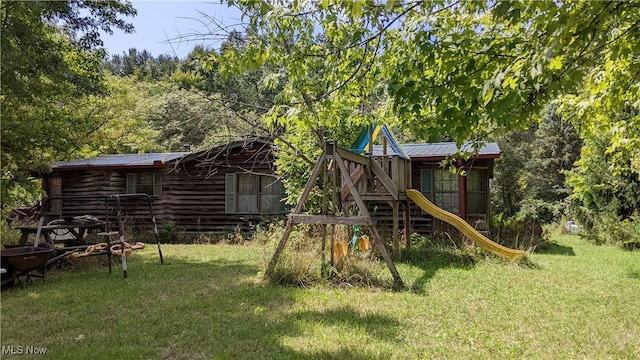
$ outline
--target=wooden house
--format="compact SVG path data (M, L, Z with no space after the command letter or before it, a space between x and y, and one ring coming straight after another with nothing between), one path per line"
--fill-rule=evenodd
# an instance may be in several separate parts
M200 152L186 152L108 155L92 158L58 162L51 164L52 172L43 177L44 189L53 200L49 201L46 211L49 218L83 215L107 216L102 198L107 195L143 193L149 195L158 225L162 226L172 221L178 231L195 232L226 232L234 230L238 226L245 231L249 231L267 215L283 216L287 209L283 206L284 187L274 173L273 143L259 138L250 140L234 142ZM133 223L144 222L144 208L134 202L123 205L126 220Z
M145 154L122 154L52 163L52 172L44 176L43 186L49 196L61 196L60 200L49 201L46 211L49 218L85 215L103 216L105 206L101 200L77 200L83 197L98 197L115 194L145 193L150 196L157 222L162 226L172 221L178 231L218 233L232 231L238 226L244 231L250 231L261 221L271 216L284 217L288 210L283 204L284 188L281 182L274 174L274 157L272 143L264 139L255 139L250 141L238 141L204 151ZM384 146L374 146L371 156L376 159L386 171L404 173L398 200L407 200L401 189L417 188L436 205L458 215L474 226L479 220L487 222L490 215L489 180L492 176L494 162L500 155L500 149L496 143L486 143L468 160L456 159L457 166L465 171L460 176L441 166L442 161L456 154L459 150L455 143L402 144L403 157L408 157L410 166L403 166L400 171L397 165L403 163L391 146L385 151ZM410 216L410 230L428 236L445 231L452 233L455 229L434 219L411 202L407 202ZM368 203L372 217L380 227L382 233L389 235L392 230L392 209L381 194L363 194L362 198ZM143 208L134 202L125 210L130 222L144 222ZM466 145L468 151L473 151L471 145Z
M486 226L490 216L490 204L489 181L493 175L494 161L500 157L500 150L497 144L491 142L482 144L476 154L465 160L460 157L454 159L455 165L464 172L456 175L450 169L441 167L443 161L457 154L460 150L454 142L443 142L441 143L403 144L402 149L405 155L409 157L411 162L410 180L411 188L418 190L428 199L436 205L463 218L471 225L481 227ZM429 236L446 231L453 236L455 229L445 223L437 221L414 204L410 202L411 230L425 236ZM390 222L390 208L381 203L373 205L372 215L382 225ZM397 155L392 148L388 148L385 153L383 146L374 146L372 157L392 157ZM473 154L473 145L465 144L462 150ZM383 226L383 231L390 226Z

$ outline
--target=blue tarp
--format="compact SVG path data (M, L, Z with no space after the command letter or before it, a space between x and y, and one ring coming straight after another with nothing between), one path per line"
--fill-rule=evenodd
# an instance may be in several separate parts
M374 124L371 132L373 135L373 142L377 137L380 131L387 140L387 145L391 147L396 154L402 158L409 160L409 157L406 155L401 146L393 134L390 130L387 125L382 125ZM369 135L369 128L364 128L360 133L352 146L350 150L359 154L363 154L367 152L371 153L371 149L367 149L369 142L370 144Z

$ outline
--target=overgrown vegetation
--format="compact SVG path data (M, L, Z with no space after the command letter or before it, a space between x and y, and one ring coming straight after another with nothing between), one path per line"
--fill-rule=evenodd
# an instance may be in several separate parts
M534 248L545 241L543 226L558 222L572 215L566 204L571 191L565 180L565 173L573 168L575 162L579 157L581 142L572 124L566 121L558 111L559 103L554 101L542 111L540 122L527 130L512 133L497 140L503 152L502 158L497 161L495 179L492 184L492 194L495 201L492 211L496 214L491 221L493 233L503 245L520 248Z
M568 182L574 191L570 199L572 212L582 226L581 233L587 239L600 244L624 244L631 247L640 245L640 225L638 221L640 214L640 164L635 164L637 160L625 153L629 151L624 145L614 145L619 126L626 126L627 119L638 116L638 111L630 108L623 113L610 119L605 119L583 130L585 141L580 158L574 170L568 173ZM606 126L609 121L617 125L612 127Z
M49 358L104 358L205 359L323 358L336 359L512 358L613 358L632 359L640 357L637 340L640 336L640 309L637 305L637 290L640 279L640 253L624 251L608 246L592 246L573 236L553 236L548 250L531 255L537 267L511 265L482 258L476 260L450 247L425 249L417 245L398 268L409 288L404 291L382 291L378 288L336 286L286 287L261 282L264 253L272 254L273 246L186 245L164 245L163 252L167 265L160 265L154 245L134 253L128 264L129 279L124 283L118 265L110 276L106 267L90 258L82 259L69 269L51 269L43 283L39 278L31 285L20 285L2 291L2 346L32 345L47 348Z

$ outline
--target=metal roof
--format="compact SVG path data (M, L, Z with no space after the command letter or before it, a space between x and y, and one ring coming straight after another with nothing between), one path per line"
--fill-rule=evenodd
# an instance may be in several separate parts
M150 167L173 162L180 160L188 155L199 156L214 151L227 148L245 147L254 143L271 143L270 139L259 137L247 138L243 140L233 141L210 149L197 152L181 152L159 153L135 154L120 154L106 155L97 157L73 160L55 162L51 164L52 170L71 170L76 169L99 168L146 167Z
M187 155L191 154L191 152L175 152L171 153L158 153L136 154L124 154L108 155L90 158L81 159L66 161L55 162L51 164L51 169L56 170L69 168L100 167L135 167L152 166L158 163L165 164L180 159Z
M409 144L403 144L401 145L406 155L413 159L422 159L426 158L443 159L456 153L459 149L456 143L452 142L441 142L439 143ZM500 149L497 143L493 142L484 142L475 156L477 157L492 158L498 158L500 155ZM373 150L373 156L381 156L383 153L382 145L374 145ZM473 143L464 143L462 147L463 151L472 153L474 152ZM387 155L395 155L395 153L389 146L387 149Z

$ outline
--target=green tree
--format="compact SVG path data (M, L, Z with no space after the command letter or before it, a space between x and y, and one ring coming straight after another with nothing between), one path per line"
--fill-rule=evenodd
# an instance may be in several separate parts
M76 146L65 158L77 158L120 153L140 153L165 150L159 140L161 135L159 130L155 129L144 112L150 96L148 83L138 80L134 76L122 77L107 75L105 79L106 93L88 95L77 101L75 113L80 116L90 120L91 126L84 135L84 141L78 141Z
M105 62L105 66L108 71L114 75L123 76L135 75L138 79L153 80L158 80L164 78L169 78L176 70L180 62L177 57L162 55L155 57L149 52L145 50L139 51L135 48L131 48L127 53L123 52L121 55L117 54L112 55L110 59Z
M246 46L240 51L223 55L221 69L238 69L255 68L266 64L287 79L283 90L271 110L271 120L311 128L320 136L322 127L330 127L348 119L362 123L370 123L377 117L409 127L424 138L437 139L447 136L459 141L528 126L545 103L561 94L580 91L585 82L595 82L598 75L592 69L614 67L618 77L607 83L597 82L607 90L594 94L612 107L620 107L619 90L626 86L637 93L638 55L640 44L637 1L620 2L533 1L511 2L488 2L395 1L384 3L353 1L294 2L285 5L247 0L231 0L230 4L241 8L255 34L248 37ZM374 111L361 112L362 107L372 107Z
M160 133L157 141L164 149L172 151L181 151L184 145L189 145L194 151L207 149L238 138L243 135L255 134L256 130L252 128L244 121L238 118L237 114L225 106L220 94L203 92L195 89L184 89L171 81L145 83L144 101L139 102L137 111L145 117L147 122Z
M602 119L598 122L592 122L589 127L590 131L583 131L584 144L581 150L581 157L577 164L577 168L567 174L567 181L573 191L570 199L573 213L580 224L584 235L595 242L612 244L633 243L640 245L640 167L634 164L637 159L638 149L632 149L631 155L625 146L611 147L612 143L618 142L621 135L618 126L638 116L638 109L628 108L613 119Z
M501 157L495 162L494 178L491 184L491 196L493 203L492 213L496 214L501 214L504 219L514 218L520 211L527 192L527 185L529 174L526 169L527 163L531 156L532 150L531 145L535 138L535 134L537 126L532 126L529 130L515 131L497 138L497 142L501 150Z
M548 104L541 113L541 121L533 129L533 138L521 145L519 150L526 146L529 150L518 156L523 160L522 165L520 183L525 185L519 205L518 214L520 218L532 220L541 225L554 222L567 213L565 199L572 193L565 181L565 173L573 169L575 161L579 159L582 142L572 124L566 121L558 111L560 103L556 101Z
M558 112L559 102L553 102L544 108L541 121L537 127L534 140L531 145L531 156L527 162L526 167L530 175L528 181L528 196L533 198L552 203L562 202L571 192L565 182L565 173L573 169L575 161L579 159L582 142L574 126L563 118Z
M97 94L106 90L102 81L102 63L104 51L99 48L102 44L99 37L100 31L111 32L114 27L129 33L134 28L118 17L135 15L135 11L129 3L116 2L42 1L4 1L0 3L1 15L1 90L0 107L2 122L2 171L2 202L11 204L23 200L22 196L38 188L29 179L30 173L46 170L50 161L60 159L86 141L86 135L93 127L91 120L77 114L77 100L89 94Z

